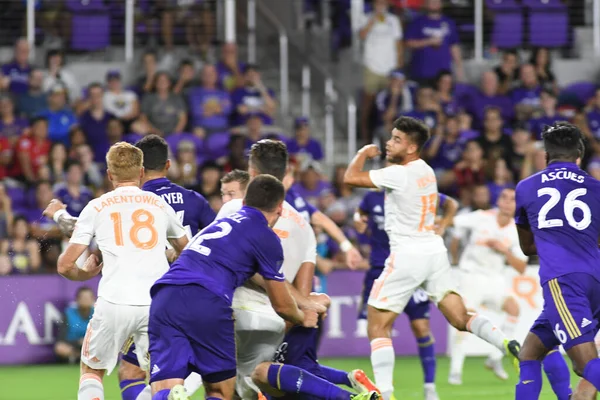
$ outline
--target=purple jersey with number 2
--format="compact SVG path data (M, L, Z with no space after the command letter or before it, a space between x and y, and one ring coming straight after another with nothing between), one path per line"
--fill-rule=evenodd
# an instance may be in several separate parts
M516 189L516 225L529 228L532 232L540 261L539 273L544 297L544 309L531 331L539 337L547 348L560 343L567 349L584 342L593 341L597 328L596 320L600 315L600 251L598 247L598 239L600 235L600 182L587 174L574 163L562 162L553 162L544 170L520 182Z

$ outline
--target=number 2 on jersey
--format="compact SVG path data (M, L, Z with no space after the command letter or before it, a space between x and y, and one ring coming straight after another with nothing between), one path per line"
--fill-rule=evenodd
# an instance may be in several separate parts
M563 206L565 219L570 226L578 230L585 230L591 223L591 210L587 204L577 198L586 194L587 188L579 188L571 191L566 195ZM547 187L538 189L537 195L540 197L545 195L550 197L546 203L541 208L538 215L538 229L542 229L554 227L560 227L564 225L563 220L558 218L552 219L547 219L548 214L559 202L561 198L561 193L556 188ZM583 215L580 221L576 220L574 215L575 209L579 209Z
M139 209L134 212L132 216L133 225L129 233L130 240L137 249L148 250L154 248L158 242L158 233L153 225L155 220L154 216L148 211L143 209ZM117 246L124 246L122 223L122 218L121 213L117 212L110 214L114 229L115 241ZM139 241L139 232L143 229L148 229L150 232L150 238L146 241Z
M228 235L232 231L232 227L229 223L222 221L215 226L222 230L208 233L205 233L195 237L193 241L188 244L188 248L201 254L208 257L211 253L211 249L208 247L201 244L206 240L218 239Z
M427 217L431 214L435 216L437 209L437 193L435 193L425 196L421 196L421 206L422 204L421 217L418 231L429 231L434 229L434 224L425 225L427 221Z

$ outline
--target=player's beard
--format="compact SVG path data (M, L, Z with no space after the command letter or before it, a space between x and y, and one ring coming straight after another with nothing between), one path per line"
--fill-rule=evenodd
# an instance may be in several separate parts
M389 153L388 153L386 157L387 161L392 164L402 164L405 158L404 156L399 154L393 155Z

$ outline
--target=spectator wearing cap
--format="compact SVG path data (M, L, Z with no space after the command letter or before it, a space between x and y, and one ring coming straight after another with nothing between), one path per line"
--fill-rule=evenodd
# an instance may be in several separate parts
M233 109L231 99L228 92L218 87L218 78L217 71L214 65L206 64L202 70L202 85L190 89L187 94L187 99L190 112L191 124L195 134L201 137L214 132L223 132L227 130L229 125L229 118Z
M387 87L376 94L375 102L378 118L377 127L385 126L388 127L398 115L409 112L413 110L413 101L412 94L406 82L405 75L401 69L395 69L390 74ZM387 134L389 130L385 128Z
M10 144L14 145L23 132L28 126L28 121L23 118L20 118L15 115L15 108L12 99L7 95L0 95L0 137L7 139Z
M467 98L464 105L467 112L473 116L473 124L476 129L480 129L483 125L483 121L486 108L492 106L500 109L504 120L509 121L514 117L513 105L509 97L499 93L499 87L497 75L492 71L485 71L481 77L480 89Z
M311 159L305 159L300 166L300 178L299 182L294 183L293 188L296 193L310 203L315 205L322 194L327 191L331 192L333 189L330 183L323 179L321 167L319 163Z
M15 161L9 175L15 178L31 183L36 182L40 176L38 175L40 168L46 164L50 150L51 143L48 139L48 121L43 117L36 117L31 124L31 133L20 138L16 144L15 157Z
M541 133L546 125L550 126L555 124L557 122L565 119L559 115L556 109L557 103L557 99L553 91L544 89L540 95L540 101L541 111L534 114L534 118L530 119L527 124L528 130L533 133L537 140L541 140Z
M142 111L141 119L147 122L151 133L164 137L174 133L180 133L184 131L187 124L187 109L185 103L180 95L173 93L171 89L172 85L170 76L165 72L158 72L155 77L155 93L151 93L144 96L141 107Z
M21 38L16 41L14 49L14 57L13 61L2 66L1 71L4 78L4 85L0 84L0 88L3 86L8 88L11 93L18 95L27 92L28 88L28 78L32 67L29 62L29 57L30 49L29 44L26 38Z
M105 109L109 112L125 122L131 122L139 116L139 104L137 95L133 91L124 89L122 83L121 74L118 70L113 70L108 72L106 77L107 87L103 100Z
M377 93L387 87L389 74L395 69L403 66L402 28L399 19L393 14L388 12L388 0L375 0L373 4L373 12L364 15L359 34L364 43L364 55L363 59L364 69L364 80L361 121L361 134L364 140L369 140L370 133L369 124L373 101Z
M231 96L233 105L235 112L233 120L234 125L243 125L246 121L250 113L259 113L264 124L269 125L273 124L273 119L277 110L277 102L275 99L274 91L266 87L262 81L258 67L255 65L247 65L244 76L245 82L244 86L233 91Z
M517 52L514 50L503 51L501 63L493 70L497 76L500 87L498 91L501 94L507 94L516 84L518 80L518 73L519 61Z
M436 100L434 90L428 86L422 86L417 89L415 109L402 114L404 116L412 117L423 121L431 129L435 128L439 119L439 115L441 112L440 104Z
M46 56L46 66L45 77L43 83L43 90L50 93L52 89L58 85L64 86L69 94L69 99L72 103L78 101L81 97L81 89L73 74L65 68L65 57L63 51L54 49L55 50L49 50Z
M83 184L83 170L81 165L77 162L70 162L67 167L66 172L66 182L55 185L53 189L54 196L67 206L66 210L71 216L78 217L83 209L94 196L92 192Z
M20 215L13 219L13 224L9 238L0 241L0 255L9 258L12 266L10 274L27 274L37 272L41 267L40 247L37 241L31 238L30 233L30 228L26 219Z
M246 68L244 64L238 61L237 45L234 43L226 43L222 46L221 53L221 57L219 61L216 65L218 76L218 84L220 88L228 91L232 91L236 88L244 86L244 79L243 72Z
M88 86L87 95L89 104L89 108L80 116L79 121L80 126L85 135L87 144L91 146L94 152L94 159L96 162L105 163L105 156L110 146L107 135L107 129L109 121L116 117L107 110L104 105L104 89L100 83L93 83Z
M288 141L287 145L289 154L292 155L296 155L302 153L310 155L313 160L321 161L323 157L323 153L321 145L318 140L310 137L310 127L308 118L304 117L299 117L295 119L294 126L295 131L294 138Z
M61 85L57 85L51 89L48 101L48 108L40 112L39 115L47 119L49 126L48 131L50 140L54 142L60 142L69 147L69 132L72 126L77 123L77 119L74 113L68 105L66 88Z
M455 75L460 82L465 80L462 56L459 44L458 33L454 21L442 14L442 0L427 0L426 13L414 19L408 26L406 33L406 45L411 51L410 77L419 82L431 82L443 70L452 70L453 62Z
M42 71L37 68L32 68L28 77L28 88L26 92L17 96L17 111L20 116L30 119L39 114L43 110L47 108L48 102L47 95L43 90L43 82L44 76Z
M595 90L595 94L592 100L590 108L586 115L587 124L592 134L596 139L596 140L600 140L600 88Z
M519 76L520 78L519 85L510 92L510 98L515 108L518 120L525 120L529 119L534 111L540 107L540 96L542 91L542 87L539 83L537 75L534 66L530 64L524 64L520 67Z

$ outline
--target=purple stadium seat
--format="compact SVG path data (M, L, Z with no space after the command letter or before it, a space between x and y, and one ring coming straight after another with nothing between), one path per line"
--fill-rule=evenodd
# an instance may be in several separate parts
M569 42L569 27L567 7L557 0L526 0L525 3L529 11L529 20L528 24L529 34L529 44L533 46L550 48L566 46Z
M460 103L478 92L478 88L475 86L470 84L458 82L454 84L454 97L456 101Z
M594 83L590 82L576 82L569 85L562 90L560 94L567 93L575 95L581 102L583 105L587 104L590 99L595 95L598 85Z
M67 0L66 5L67 9L72 13L71 44L71 49L78 51L95 51L105 49L110 45L110 17L109 10L102 0Z
M513 0L486 0L486 7L494 13L494 19L491 42L496 47L502 49L518 47L522 45L523 37L523 8Z
M222 133L214 133L209 135L205 141L205 153L210 159L215 160L221 157L226 156L229 152L229 145L230 135L227 131Z
M29 202L24 189L17 187L6 187L6 191L8 195L11 200L14 207L27 207L29 204Z
M102 0L67 0L66 5L68 10L75 13L80 12L104 12L108 11L108 9Z

